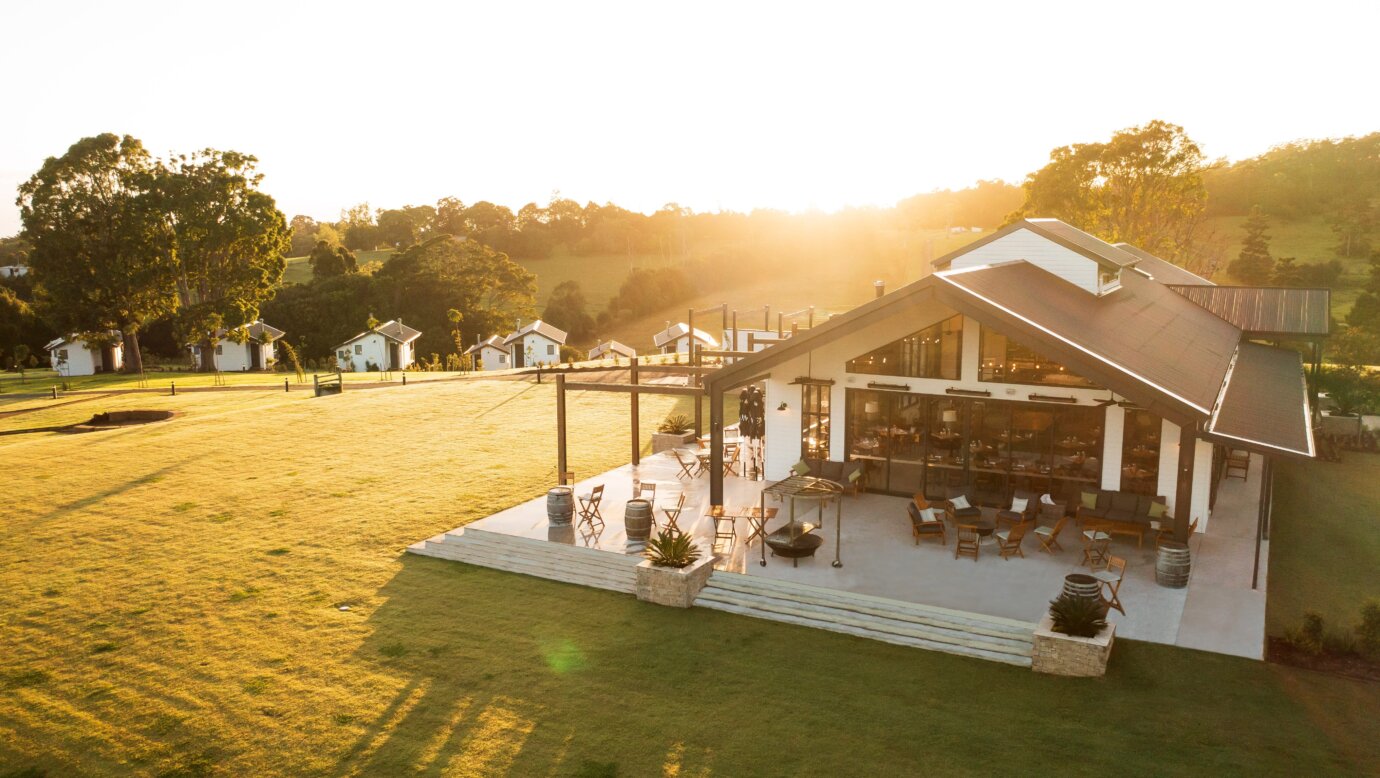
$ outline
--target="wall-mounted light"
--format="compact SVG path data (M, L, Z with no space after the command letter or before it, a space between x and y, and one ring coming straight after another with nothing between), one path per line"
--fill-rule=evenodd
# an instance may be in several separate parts
M784 412L788 410L788 405L784 400L778 405L777 411Z

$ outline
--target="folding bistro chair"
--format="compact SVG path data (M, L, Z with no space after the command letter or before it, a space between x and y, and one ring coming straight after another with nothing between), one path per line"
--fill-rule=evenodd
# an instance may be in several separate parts
M691 480L697 475L698 463L698 459L694 458L688 459L682 454L680 449L672 449L672 453L680 467L676 477Z
M1053 526L1038 526L1033 530L1040 545L1039 550L1050 554L1063 550L1057 539L1068 520L1068 515L1061 515Z
M677 523L679 517L685 505L686 498L686 494L682 492L674 505L661 508L666 518L666 524L663 530L678 535L683 534Z
M579 510L579 524L588 524L593 531L598 524L598 529L603 529L604 523L599 509L605 485L594 486L591 492L578 496Z
M638 487L633 496L634 499L646 499L655 506L657 485L655 482L644 482L639 482Z
M1109 556L1105 570L1095 572L1091 575L1102 584L1105 593L1101 595L1104 602L1109 608L1114 608L1125 615L1125 611L1119 599L1119 588L1124 578L1126 563L1125 559L1115 556Z
M745 542L747 546L754 539L765 537L765 526L766 522L776 517L779 509L775 507L767 507L764 515L760 506L752 506L746 516L752 531Z
M739 462L740 452L740 447L736 444L729 444L725 446L725 454L723 468L723 476L736 475L736 468Z
M1021 522L1006 530L997 531L995 535L999 542L999 554L1003 560L1008 559L1012 556L1025 557L1021 546L1024 536L1031 525L1031 522Z
M1085 524L1086 528L1083 533L1084 544L1082 562L1093 568L1103 567L1107 564L1111 535L1101 529L1101 524L1089 521Z
M722 550L731 550L732 546L736 541L735 515L726 510L724 506L712 506L709 513L714 525L713 548L717 554ZM725 548L721 550L721 541L728 544Z

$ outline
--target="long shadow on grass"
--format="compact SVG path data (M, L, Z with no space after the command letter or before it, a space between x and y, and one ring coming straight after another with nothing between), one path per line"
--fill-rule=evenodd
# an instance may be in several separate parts
M155 483L168 474L177 470L197 459L189 458L176 464L163 467L120 484L113 485L108 488L73 501L55 506L42 520L49 520L96 505L106 500L135 488Z
M535 382L520 391L503 400L486 410L475 414L476 419L481 418L499 409L509 403L532 391L538 386Z
M355 659L396 678L401 691L338 760L338 771L382 774L645 775L677 768L681 774L987 774L998 771L1144 774L1191 771L1258 774L1346 767L1261 663L1169 647L1120 641L1106 679L1064 679L1039 676L1025 669L698 609L678 610L642 604L632 597L428 558L405 556L399 573L381 590L386 602L367 617L371 631ZM974 747L999 736L1002 748Z

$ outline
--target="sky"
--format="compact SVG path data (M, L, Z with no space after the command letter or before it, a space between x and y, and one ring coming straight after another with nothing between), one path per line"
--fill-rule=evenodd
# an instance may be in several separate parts
M156 156L210 147L253 153L282 211L330 220L358 201L382 208L434 202L445 195L518 207L560 195L650 212L671 201L700 211L887 206L916 193L997 178L1018 182L1060 145L1104 139L1117 130L1159 118L1182 125L1211 158L1243 159L1290 140L1355 135L1380 130L1380 102L1374 99L1373 31L1380 27L1380 3L978 3L736 3L311 2L45 2L0 5L0 72L6 73L0 144L0 236L19 230L14 190L43 163L83 137L109 131L139 137Z

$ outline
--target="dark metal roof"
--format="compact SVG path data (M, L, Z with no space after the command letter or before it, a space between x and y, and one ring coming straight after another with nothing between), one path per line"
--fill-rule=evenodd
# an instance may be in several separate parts
M1086 376L1101 381L1110 369L1183 404L1205 417L1211 411L1242 333L1238 329L1186 300L1159 283L1131 274L1123 276L1121 288L1098 297L1027 262L1019 261L983 268L938 274L938 279L979 299L998 312L1018 320L1040 340L1056 340L1083 356L1085 365L1090 357L1098 374Z
M1248 287L1229 286L1174 285L1169 288L1239 328L1251 336L1308 337L1326 337L1330 331L1330 289L1321 288Z
M494 335L466 349L465 354L467 355L479 352L486 348L492 348L506 353L501 335Z
M1213 285L1211 281L1201 277L1173 263L1158 257L1128 243L1116 243L1116 247L1137 258L1135 269L1144 271L1157 281L1164 284L1195 285Z
M1115 270L1137 263L1137 257L1087 233L1057 219L1045 218L1032 218L1015 222L982 239L969 244L934 261L933 266L941 268L947 267L955 258L1022 229L1026 229L1068 249L1080 254L1109 269Z
M1241 343L1218 405L1207 427L1210 437L1225 438L1222 442L1250 444L1268 447L1272 452L1309 457L1314 456L1314 443L1311 431L1308 395L1301 357L1296 351L1246 341Z

